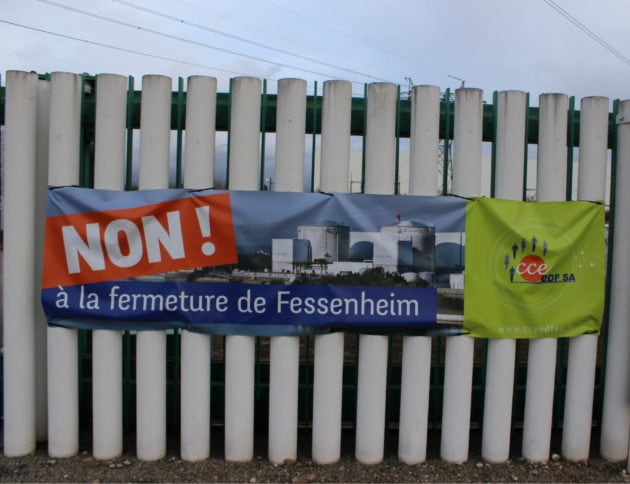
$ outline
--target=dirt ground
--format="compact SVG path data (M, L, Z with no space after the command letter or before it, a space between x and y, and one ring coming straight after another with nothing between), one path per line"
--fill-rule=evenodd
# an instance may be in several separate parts
M478 431L471 432L470 460L461 465L445 463L439 459L439 433L430 433L427 462L416 465L406 465L399 462L396 456L397 435L393 432L387 436L384 462L374 465L363 465L354 460L353 433L344 432L341 461L331 465L316 465L310 459L310 436L307 432L301 433L299 454L296 462L274 465L267 460L265 436L258 436L255 446L255 458L249 463L228 463L223 460L221 430L214 431L210 459L195 463L185 462L180 459L176 442L170 442L166 458L152 462L144 462L137 459L133 450L133 436L129 440L131 448L118 458L104 461L92 458L88 442L76 457L61 459L49 458L43 444L33 455L16 458L0 457L0 482L238 482L251 483L274 482L300 483L319 482L552 482L630 482L625 462L612 463L595 456L586 463L568 463L555 454L546 464L531 464L517 457L503 464L484 464L479 455L480 445ZM558 452L559 446L557 435L552 443L552 452ZM594 446L594 456L598 452Z

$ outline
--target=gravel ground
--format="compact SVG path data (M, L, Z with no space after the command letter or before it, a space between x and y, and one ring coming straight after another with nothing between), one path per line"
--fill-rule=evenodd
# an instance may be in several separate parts
M482 464L478 451L478 436L472 433L470 460L462 465L448 464L439 460L439 436L430 436L430 449L427 462L419 465L402 465L396 458L396 437L391 434L387 440L386 457L380 465L363 465L356 462L353 455L352 435L344 435L342 459L334 465L317 465L311 462L308 450L309 436L303 434L299 440L304 449L300 449L297 462L275 465L266 460L266 443L262 440L256 442L255 457L251 463L227 463L223 460L221 436L213 435L212 458L196 463L184 462L179 458L176 441L171 444L166 458L153 462L138 461L132 448L118 459L104 461L93 459L87 444L76 457L61 459L49 458L44 445L31 456L16 458L0 457L0 482L242 482L246 483L277 482L303 483L314 482L623 482L630 483L625 462L611 463L597 457L580 464L567 463L556 455L546 464L530 464L518 457L503 464ZM554 442L552 450L557 448Z

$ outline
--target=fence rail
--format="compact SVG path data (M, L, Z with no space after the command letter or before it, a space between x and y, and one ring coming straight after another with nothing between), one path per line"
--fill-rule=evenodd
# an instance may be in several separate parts
M481 454L488 462L503 462L510 456L513 429L523 426L522 456L538 463L549 459L552 428L562 429L562 455L570 461L588 460L592 433L600 432L600 454L611 461L627 459L630 422L627 288L630 284L625 241L630 239L630 203L622 189L630 180L630 101L615 102L610 113L608 98L584 97L577 111L574 99L562 94L541 94L537 107L530 106L529 95L519 91L495 92L492 104L483 103L483 91L469 88L443 93L435 86L416 86L405 100L395 84L367 84L364 98L353 98L348 81L328 81L308 94L305 80L279 80L276 94L267 93L267 83L255 78L233 78L229 93L217 93L216 79L198 76L178 81L176 90L167 76L144 76L141 91L134 90L134 79L115 75L81 76L64 73L46 75L9 71L0 94L4 144L4 329L3 368L4 454L15 457L33 452L37 441L48 440L48 454L58 458L78 453L80 433L92 428L93 456L105 460L121 454L125 436L135 431L138 458L151 461L165 456L167 437L179 435L182 458L193 461L209 457L212 427L223 425L225 459L232 461L252 460L255 430L267 432L269 460L279 463L296 459L299 429L310 432L312 459L321 464L339 460L342 426L354 429L356 459L366 464L382 461L387 429L397 429L399 459L410 464L426 460L429 429L440 429L440 458L453 463L468 460L470 427L482 430ZM534 188L537 200L603 200L610 206L609 257L606 319L602 337L587 335L566 340L474 340L465 336L431 337L396 334L335 334L301 337L208 336L184 331L162 332L80 331L46 326L39 303L43 209L46 186L78 185L112 189L225 186L230 189L341 192L355 190L355 181L365 193L432 195L448 191L464 197L487 195L521 200ZM361 136L359 179L354 164L354 136ZM227 132L227 158L216 158L222 132ZM537 163L529 161L535 143Z

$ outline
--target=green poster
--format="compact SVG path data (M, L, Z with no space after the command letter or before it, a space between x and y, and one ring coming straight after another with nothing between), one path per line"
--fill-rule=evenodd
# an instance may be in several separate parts
M599 332L603 315L605 283L605 245L604 206L589 202L525 202L497 199L476 199L467 203L466 224L464 329L471 332L471 336L489 338L531 338L566 337Z

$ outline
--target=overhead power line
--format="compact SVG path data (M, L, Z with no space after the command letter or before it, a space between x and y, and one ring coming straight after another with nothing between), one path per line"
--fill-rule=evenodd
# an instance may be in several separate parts
M176 63L205 69L213 71L222 72L239 76L247 76L251 74L234 71L208 65L150 53L126 48L82 38L72 36L39 28L10 21L4 19L0 19L0 23L2 23L16 27L78 42L118 51L146 57L154 59ZM271 77L266 80L277 81L280 79ZM355 94L353 91L353 95L361 97L363 94ZM311 83L306 85L312 87Z
M220 18L242 26L274 37L275 38L288 42L292 45L299 45L326 55L335 57L343 62L348 61L345 59L341 59L337 54L337 53L322 49L318 46L298 40L294 38L285 36L276 31L272 31L261 27L258 25L251 23L226 15L219 13L217 8L212 9L197 5L185 0L172 0L172 1L193 9L204 12L214 17ZM354 65L358 65L356 61ZM362 67L366 67L364 63Z
M368 46L373 49L379 50L393 56L397 57L402 60L409 62L421 67L429 68L445 76L463 83L464 79L449 73L439 68L429 64L419 62L416 60L400 54L400 53L386 49L379 45L373 44L355 36L319 21L311 18L293 10L268 0L261 0L265 3L275 8L325 28L337 33L345 37Z
M326 62L312 57L306 56L290 51L269 46L259 42L216 29L209 27L205 25L193 22L124 0L111 0L114 2L132 8L175 22L181 25L186 25L219 35L234 39L257 47L262 48L288 56L296 58L324 66L361 76L370 79L382 81L387 80L369 74ZM330 76L330 74L323 74L301 68L290 66L285 66L319 75ZM283 64L267 60L262 61L284 66ZM45 0L39 0L48 3L52 3ZM240 54L249 57L248 55Z
M55 2L51 0L37 0L43 3L48 4L52 6L68 10L80 14L88 16L104 21L116 24L138 31L142 31L163 37L222 52L278 66L292 69L325 77L334 77L329 74L320 72L303 67L295 66L273 61L257 56L251 55L193 40L177 36L156 30L143 27L82 10Z
M244 76L245 74L212 66L183 60L130 49L76 37L31 26L17 23L2 19L0 19L0 22L17 27L75 41L119 51L161 60L178 63L191 66L196 67L233 74L240 76Z
M542 0L548 5L561 15L567 20L578 28L584 33L594 40L616 57L626 64L630 66L630 59L611 45L582 23L552 0Z

